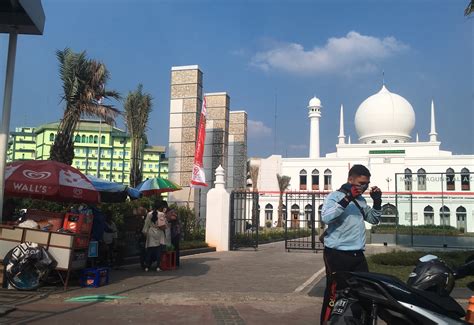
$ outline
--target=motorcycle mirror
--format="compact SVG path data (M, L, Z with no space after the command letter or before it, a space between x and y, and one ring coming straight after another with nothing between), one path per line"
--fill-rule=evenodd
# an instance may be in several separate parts
M429 254L427 255L426 255L420 258L419 259L420 262L427 262L433 260L438 259L438 257L434 255L430 254Z

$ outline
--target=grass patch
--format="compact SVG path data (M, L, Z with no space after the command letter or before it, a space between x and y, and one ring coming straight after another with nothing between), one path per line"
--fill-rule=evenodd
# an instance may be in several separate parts
M369 256L367 260L371 272L381 273L394 276L405 282L417 263L419 258L429 253L428 252L416 251L392 251L394 252L377 254ZM455 268L463 264L468 257L474 254L474 251L452 251L450 252L432 252L432 254L437 256L446 262L450 267ZM456 281L456 287L465 287L470 282L474 281L474 276L470 276Z

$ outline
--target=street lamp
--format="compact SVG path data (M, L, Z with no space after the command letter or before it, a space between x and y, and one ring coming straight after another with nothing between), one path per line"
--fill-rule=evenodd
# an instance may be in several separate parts
M2 117L0 128L0 222L2 221L4 192L5 186L5 173L7 146L8 141L13 85L14 69L15 65L17 38L18 34L42 35L44 29L45 17L41 2L41 0L11 0L0 2L0 33L9 33L9 41L6 71Z
M390 190L390 189L389 185L392 180L390 177L388 177L386 178L387 184L387 192L391 191Z

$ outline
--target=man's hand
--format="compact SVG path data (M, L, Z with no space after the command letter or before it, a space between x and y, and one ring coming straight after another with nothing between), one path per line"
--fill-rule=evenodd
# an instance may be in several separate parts
M382 191L377 186L373 186L370 191L370 195L373 200L376 200L381 199L382 195Z
M338 202L342 207L346 208L348 204L358 196L361 194L360 188L349 183L344 183L339 190L340 191L346 194L346 195L343 199Z
M381 210L381 206L382 200L381 201L382 195L382 191L377 186L373 186L370 191L370 195L373 200L374 203L373 208L377 210Z

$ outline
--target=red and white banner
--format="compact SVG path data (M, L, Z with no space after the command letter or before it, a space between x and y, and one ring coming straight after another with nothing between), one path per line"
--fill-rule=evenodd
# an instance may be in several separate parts
M198 132L198 137L196 145L194 163L193 167L191 183L191 187L207 187L208 185L205 180L205 173L203 167L203 157L205 140L206 130L206 117L207 115L206 100L204 96L203 100Z

